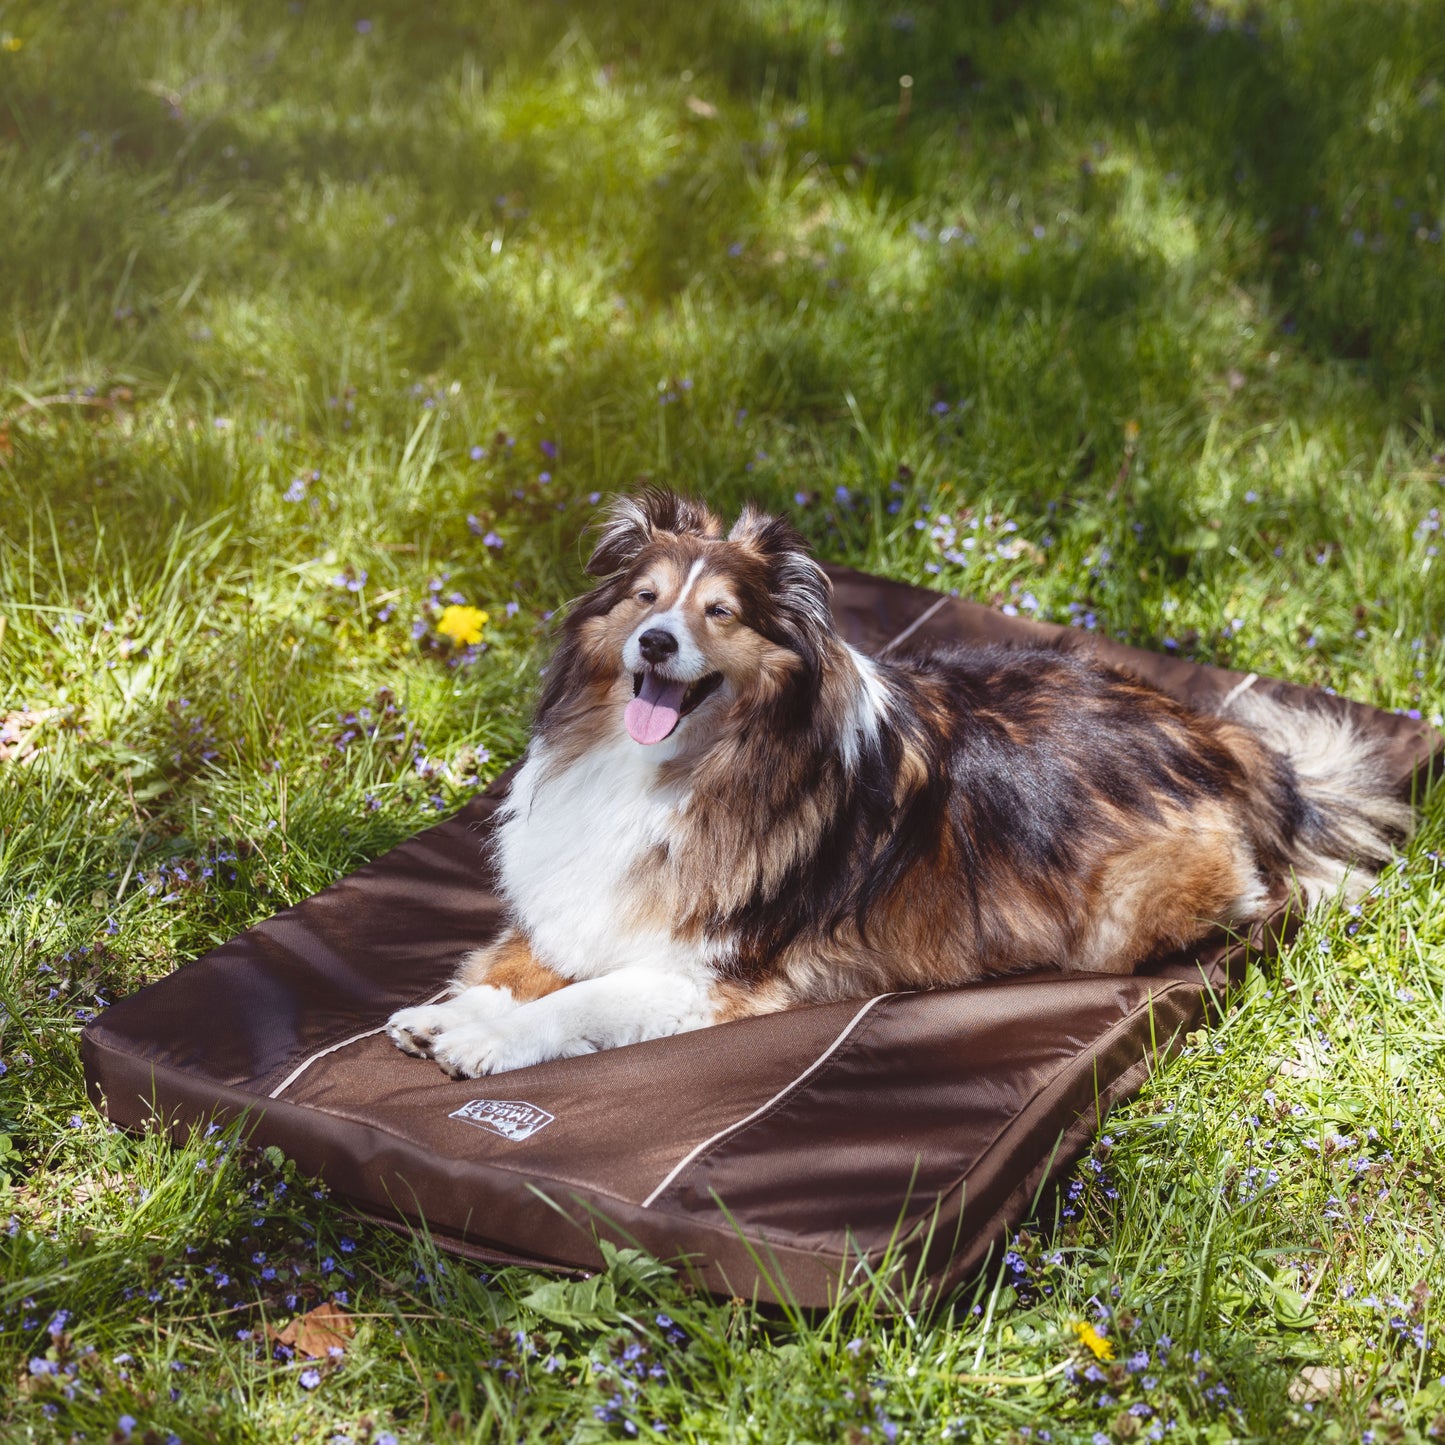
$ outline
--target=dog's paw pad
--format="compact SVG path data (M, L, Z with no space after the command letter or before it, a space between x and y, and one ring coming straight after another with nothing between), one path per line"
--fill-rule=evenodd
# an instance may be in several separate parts
M422 1058L431 1057L433 1041L446 1027L446 1015L434 1006L422 1006L401 1010L391 1016L386 1026L386 1033L393 1043L405 1053Z

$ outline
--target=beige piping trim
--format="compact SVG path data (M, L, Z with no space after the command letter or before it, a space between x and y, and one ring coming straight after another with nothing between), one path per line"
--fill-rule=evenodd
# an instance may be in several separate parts
M675 1165L642 1203L641 1208L649 1208L687 1166L708 1149L729 1135L741 1129L765 1113L800 1085L833 1055L875 1005L894 994L883 994L867 1000L829 1046L802 1072L764 1103L742 1118L726 1126L694 1147Z
M949 602L955 600L951 595L942 595L900 633L883 646L875 656L882 657L905 640L924 624Z
M269 1093L268 1098L276 1099L297 1080L313 1064L322 1058L362 1040L384 1032L386 1025L381 1025L355 1034L310 1055L299 1064ZM422 1006L438 1002L450 992L450 985L422 1001Z
M1251 672L1232 688L1219 704L1217 709L1219 713L1224 713L1234 701L1258 681L1258 674Z

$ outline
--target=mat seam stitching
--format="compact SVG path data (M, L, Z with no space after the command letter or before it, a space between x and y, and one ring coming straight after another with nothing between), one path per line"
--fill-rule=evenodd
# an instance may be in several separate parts
M925 623L950 601L954 600L949 594L940 597L915 619L901 632L880 648L876 656L881 657L885 655Z
M712 1146L765 1115L772 1108L790 1095L837 1051L876 1004L897 994L887 993L868 999L827 1048L803 1070L766 1101L742 1118L734 1121L696 1145L669 1171L655 1188L641 1203L640 1208L648 1209L678 1176Z
M1194 983L1179 979L1165 979L1158 990L1151 989L1126 1015L1118 1019L1091 1045L1094 1056L1109 1046L1118 1035L1134 1022L1141 1013L1151 1011L1156 1002L1173 994L1180 988L1195 989ZM1067 1067L1067 1062L1052 1074L1046 1084L1033 1093L1026 1104L1014 1112L1008 1121L996 1129L978 1156L978 1164L998 1149L1001 1139L1038 1100L1055 1086ZM951 1197L966 1185L971 1169L954 1177L944 1190L939 1191L937 1198ZM1151 1061L1146 1054L1122 1071L1108 1087L1113 1087L1130 1072ZM915 1216L906 1237L899 1242L906 1245L916 1240L922 1222ZM1081 1112L1067 1128L1085 1115L1086 1110ZM998 1216L998 1210L990 1218L990 1225ZM1096 1126L1095 1133L1102 1129L1101 1123Z
M295 1067L266 1097L275 1099L288 1089L317 1061L352 1044L385 1032L387 1025L383 1024L347 1037L312 1054ZM419 1006L424 1006L441 1001L450 991L450 984L423 1001Z

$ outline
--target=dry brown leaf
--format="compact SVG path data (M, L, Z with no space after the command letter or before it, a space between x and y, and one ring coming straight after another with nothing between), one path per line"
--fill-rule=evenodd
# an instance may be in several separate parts
M1324 1400L1339 1395L1350 1378L1346 1371L1336 1366L1312 1365L1302 1368L1288 1388L1289 1399L1296 1403Z
M34 733L43 724L59 714L59 709L22 709L0 714L0 762L32 762L42 749L35 742Z
M71 1197L72 1203L77 1205L122 1190L127 1182L123 1176L103 1169L82 1179L75 1187Z
M327 1357L332 1349L345 1349L346 1343L356 1331L355 1321L342 1306L327 1302L292 1320L280 1331L268 1326L268 1335L275 1343L284 1344L309 1358L318 1359Z
M1294 1041L1298 1059L1280 1058L1274 1061L1278 1071L1291 1077L1308 1080L1319 1079L1328 1075L1331 1065L1328 1055L1314 1039L1301 1038Z

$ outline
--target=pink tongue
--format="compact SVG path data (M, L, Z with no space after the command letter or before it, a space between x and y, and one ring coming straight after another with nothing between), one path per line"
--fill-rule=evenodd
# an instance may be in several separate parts
M626 726L632 738L641 744L654 744L667 738L678 724L686 683L660 679L654 673L643 673L640 694L627 704L624 716Z

